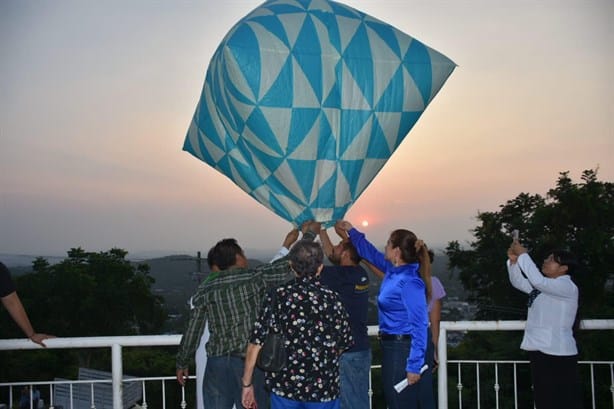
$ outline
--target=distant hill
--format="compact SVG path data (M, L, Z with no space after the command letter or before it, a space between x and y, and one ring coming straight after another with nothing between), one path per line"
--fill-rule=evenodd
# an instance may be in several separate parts
M164 297L167 310L172 314L181 314L185 309L186 304L189 299L194 293L199 284L210 272L206 259L187 255L173 255L169 256L145 260L136 264L147 264L150 268L150 274L155 280L153 286L153 290ZM260 260L248 259L249 267L255 267L262 263Z
M186 310L187 302L194 293L201 280L210 273L205 256L199 259L195 256L184 254L171 255L141 260L132 260L134 264L149 264L150 275L156 280L152 287L153 292L164 297L165 307L171 316L181 316ZM457 275L450 273L447 269L447 257L442 253L437 253L433 267L433 275L440 279L447 293L447 297L444 301L444 310L442 318L446 319L446 300L457 302L463 302L466 298L466 294ZM31 266L34 256L0 254L0 260L6 264L14 275L26 274L32 271ZM370 273L371 280L369 321L372 325L377 323L377 313L376 300L379 290L380 280ZM255 267L269 259L278 250L264 251L246 250L247 256L256 257L248 260L250 267ZM62 261L65 257L50 257L46 259L52 264Z
M6 265L10 269L13 274L17 273L13 271L31 271L32 262L39 256L30 255L16 254L0 253L0 261ZM46 259L50 264L54 264L60 262L65 259L65 256L47 256L43 255L42 257Z
M167 308L171 314L178 314L185 310L186 302L193 294L202 278L210 272L205 258L200 259L200 270L196 257L185 255L175 255L147 260L141 262L149 265L151 275L156 281L153 287L156 292L164 296ZM437 254L433 266L433 274L439 278L446 291L448 300L462 301L466 300L466 294L457 274L450 273L447 269L447 258L444 253ZM377 324L376 298L379 290L380 280L370 273L371 284L370 293L371 305L369 316L370 323ZM249 259L250 267L254 267L264 262L256 259ZM268 253L264 252L261 254L274 254L273 250Z

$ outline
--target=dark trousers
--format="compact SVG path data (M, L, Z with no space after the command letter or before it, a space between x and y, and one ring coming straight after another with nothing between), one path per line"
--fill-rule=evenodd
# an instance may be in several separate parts
M577 355L571 356L557 356L545 354L539 351L530 351L529 356L531 364L531 372L533 384L535 405L536 409L582 409L582 400L578 368Z
M419 403L418 407L421 409L436 409L433 374L434 362L434 346L432 342L432 335L430 327L428 330L427 347L425 356L426 364L428 364L428 369L421 374L421 378L417 385L419 390Z
M411 346L411 339L391 340L385 340L381 339L380 343L382 350L382 378L384 394L388 409L413 409L418 407L419 393L419 389L417 384L406 387L401 393L397 393L393 386L407 377L406 368L407 358L409 354Z

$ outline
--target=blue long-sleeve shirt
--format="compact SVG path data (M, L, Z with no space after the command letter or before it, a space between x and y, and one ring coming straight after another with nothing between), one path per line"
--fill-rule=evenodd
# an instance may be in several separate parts
M384 272L384 278L381 284L378 299L379 328L381 332L389 334L406 334L411 336L411 348L406 364L406 371L418 374L425 361L428 325L428 317L425 285L419 274L419 263L413 263L407 264L396 267L383 256L366 238L364 234L352 228L349 232L349 238L361 257L365 259Z

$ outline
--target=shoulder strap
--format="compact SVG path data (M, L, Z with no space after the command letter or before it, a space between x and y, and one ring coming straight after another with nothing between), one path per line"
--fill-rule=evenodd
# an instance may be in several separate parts
M277 299L277 288L273 288L270 290L271 298L270 308L269 323L269 328L272 328L274 323L274 309L276 305Z

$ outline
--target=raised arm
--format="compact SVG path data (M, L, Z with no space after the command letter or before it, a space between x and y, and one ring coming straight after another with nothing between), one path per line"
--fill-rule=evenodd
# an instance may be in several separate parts
M384 278L384 272L368 261L362 257L361 262L361 263L365 265L371 272L379 278L382 279Z
M339 222L338 221L339 228L347 232L348 236L361 258L365 259L379 269L385 272L387 269L388 263L385 259L384 254L378 250L366 239L365 235L354 228L350 222L344 220Z
M322 248L326 257L330 259L333 253L333 245L327 232L325 228L324 228L320 230L319 235Z
M569 280L561 280L544 276L539 270L527 252L519 255L517 263L526 275L530 285L544 293L546 293L560 297L573 298L577 297L577 287Z
M349 239L349 237L347 232L344 228L343 229L341 223L344 221L337 221L334 226L335 231L340 238L344 240Z
M533 289L533 288L525 276L523 276L520 266L518 264L518 256L514 253L513 243L508 250L507 254L508 258L506 264L508 272L508 276L511 284L517 289L527 294L529 294Z
M286 236L283 242L282 247L269 263L259 265L254 270L262 274L268 288L274 287L287 281L293 278L294 274L290 268L287 256L289 252L289 248L296 242L298 235L298 230L293 228ZM319 232L321 224L309 221L304 223L301 229L303 234L302 240L313 241Z
M297 240L299 236L299 232L298 228L294 227L286 235L283 241L282 246L269 262L272 263L284 257L288 254L290 248Z

